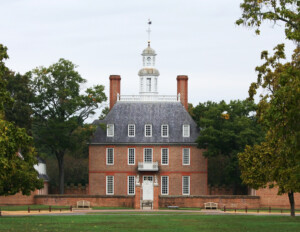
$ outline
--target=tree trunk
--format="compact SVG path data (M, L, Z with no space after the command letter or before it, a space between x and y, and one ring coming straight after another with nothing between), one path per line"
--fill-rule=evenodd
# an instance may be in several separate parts
M57 154L56 155L58 161L59 175L59 194L64 194L64 153L61 152Z
M293 191L289 192L288 191L288 195L291 209L291 216L295 216L295 206L294 195Z

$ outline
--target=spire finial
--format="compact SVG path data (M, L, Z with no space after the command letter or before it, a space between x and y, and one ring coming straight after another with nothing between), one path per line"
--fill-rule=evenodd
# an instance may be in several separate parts
M150 46L150 35L151 31L150 26L152 23L150 19L148 19L148 31L147 29L148 35L148 46Z

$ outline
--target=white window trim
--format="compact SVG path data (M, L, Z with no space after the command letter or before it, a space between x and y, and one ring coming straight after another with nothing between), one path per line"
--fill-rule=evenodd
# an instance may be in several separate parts
M145 138L146 137L152 137L152 124L145 124L144 131ZM146 135L146 127L149 126L150 126L150 135L148 135L150 136Z
M169 165L169 148L161 148L161 161L161 165ZM167 161L168 161L167 164L165 164L162 162L163 160L163 149L167 149L167 158L168 156Z
M130 195L135 195L135 176L128 176L127 179L127 194ZM133 184L134 182L134 193L129 193L129 177L133 177L134 179Z
M191 161L190 152L190 148L183 148L182 151L182 165L190 165L190 159ZM184 150L187 149L188 149L188 151L189 163L187 164L184 163Z
M182 133L183 137L190 137L190 125L188 124L183 124L182 129ZM188 129L188 134L185 134L184 132L185 130L184 129L187 125Z
M112 193L108 193L108 177L109 177L111 176L106 176L106 195L114 195L114 176L112 176Z
M161 127L161 137L169 137L169 128L168 124L162 124ZM167 135L163 135L163 126L167 126Z
M135 137L135 124L128 124L128 137ZM130 135L129 132L129 127L132 126L133 126L134 130L132 131L134 131L134 135Z
M161 176L161 195L169 195L169 176ZM163 177L167 177L167 193L163 193L162 189L163 191L163 183L162 185L163 180L162 182Z
M190 176L182 176L182 195L190 195ZM188 193L184 193L183 190L184 190L183 186L184 180L183 182L184 177L188 177Z
M106 148L106 165L114 165L114 148ZM108 163L108 150L111 149L112 149L112 153L113 161L112 163Z
M128 165L135 165L135 158L136 160L135 153L135 148L128 148ZM130 155L129 150L132 149L134 150L134 163L133 164L129 163L129 153Z
M114 124L107 124L107 137L114 137ZM110 125L112 128L112 134L109 134L109 129Z
M153 164L153 149L151 148L144 148L144 150L143 154L144 152L143 157L143 162L146 163L145 160L145 150L147 149L151 149L151 153L152 159L151 157L152 161Z

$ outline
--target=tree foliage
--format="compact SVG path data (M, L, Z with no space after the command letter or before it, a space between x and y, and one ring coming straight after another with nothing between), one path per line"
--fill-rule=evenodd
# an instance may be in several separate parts
M278 194L288 193L291 206L291 214L294 215L294 203L293 192L300 192L300 48L296 49L291 61L282 65L281 60L285 58L284 51L284 44L276 46L274 55L270 57L267 51L262 52L262 58L266 63L256 68L258 75L257 82L253 82L249 90L250 99L255 95L258 88L264 88L265 94L261 96L257 111L259 120L268 130L265 143L252 147L247 147L244 152L239 155L240 166L242 171L243 182L255 189L268 186L273 188L274 184L280 188Z
M36 154L32 145L32 138L26 134L25 129L17 127L15 123L5 120L4 106L8 104L14 104L10 94L6 89L7 83L4 78L4 77L9 71L5 65L3 60L8 59L7 48L0 44L0 195L13 195L19 192L28 195L37 188L43 188L43 181L38 179L38 174L33 165L37 163Z
M33 112L31 106L33 99L33 93L30 87L29 82L30 84L30 79L28 75L23 75L9 71L4 76L6 83L6 88L9 94L13 101L6 102L6 104L4 104L5 118L7 121L14 122L18 127L25 128L28 134L31 135L32 116Z
M64 185L64 156L67 151L74 151L78 146L79 141L86 141L95 129L90 125L84 125L84 120L94 113L100 103L106 100L104 92L104 87L101 85L94 86L93 88L87 88L84 93L81 92L80 85L86 82L75 69L77 67L71 62L62 58L58 62L47 68L43 67L36 68L31 72L27 74L31 76L32 82L32 87L35 96L33 104L34 117L33 128L34 137L37 145L40 149L55 155L58 161L59 171L59 179L60 193L63 193Z
M291 40L300 41L300 16L299 12L300 8L300 3L296 0L243 0L240 6L243 11L242 15L240 19L236 21L237 26L242 24L250 27L256 27L256 33L259 34L260 32L260 27L263 21L268 20L275 22L273 23L283 22L285 26L285 33L287 38Z
M219 185L223 184L228 185L233 185L235 188L235 194L239 190L246 188L241 185L240 172L238 165L237 153L242 152L246 145L252 145L261 141L264 135L261 128L258 124L255 116L253 113L256 109L256 105L250 101L232 101L228 104L222 100L220 103L211 102L201 103L193 109L193 117L200 128L200 135L197 140L198 144L198 147L207 149L203 154L208 157L209 165L212 169L207 172L210 173L214 173L212 179L209 173L209 183L215 185ZM219 159L222 160L224 169L210 164L210 162L216 162L217 165Z

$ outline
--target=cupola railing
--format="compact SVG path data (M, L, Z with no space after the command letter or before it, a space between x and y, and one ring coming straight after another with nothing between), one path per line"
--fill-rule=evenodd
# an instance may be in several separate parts
M117 101L132 102L136 102L140 101L145 102L180 102L180 93L177 95L119 95L118 93L117 97Z

